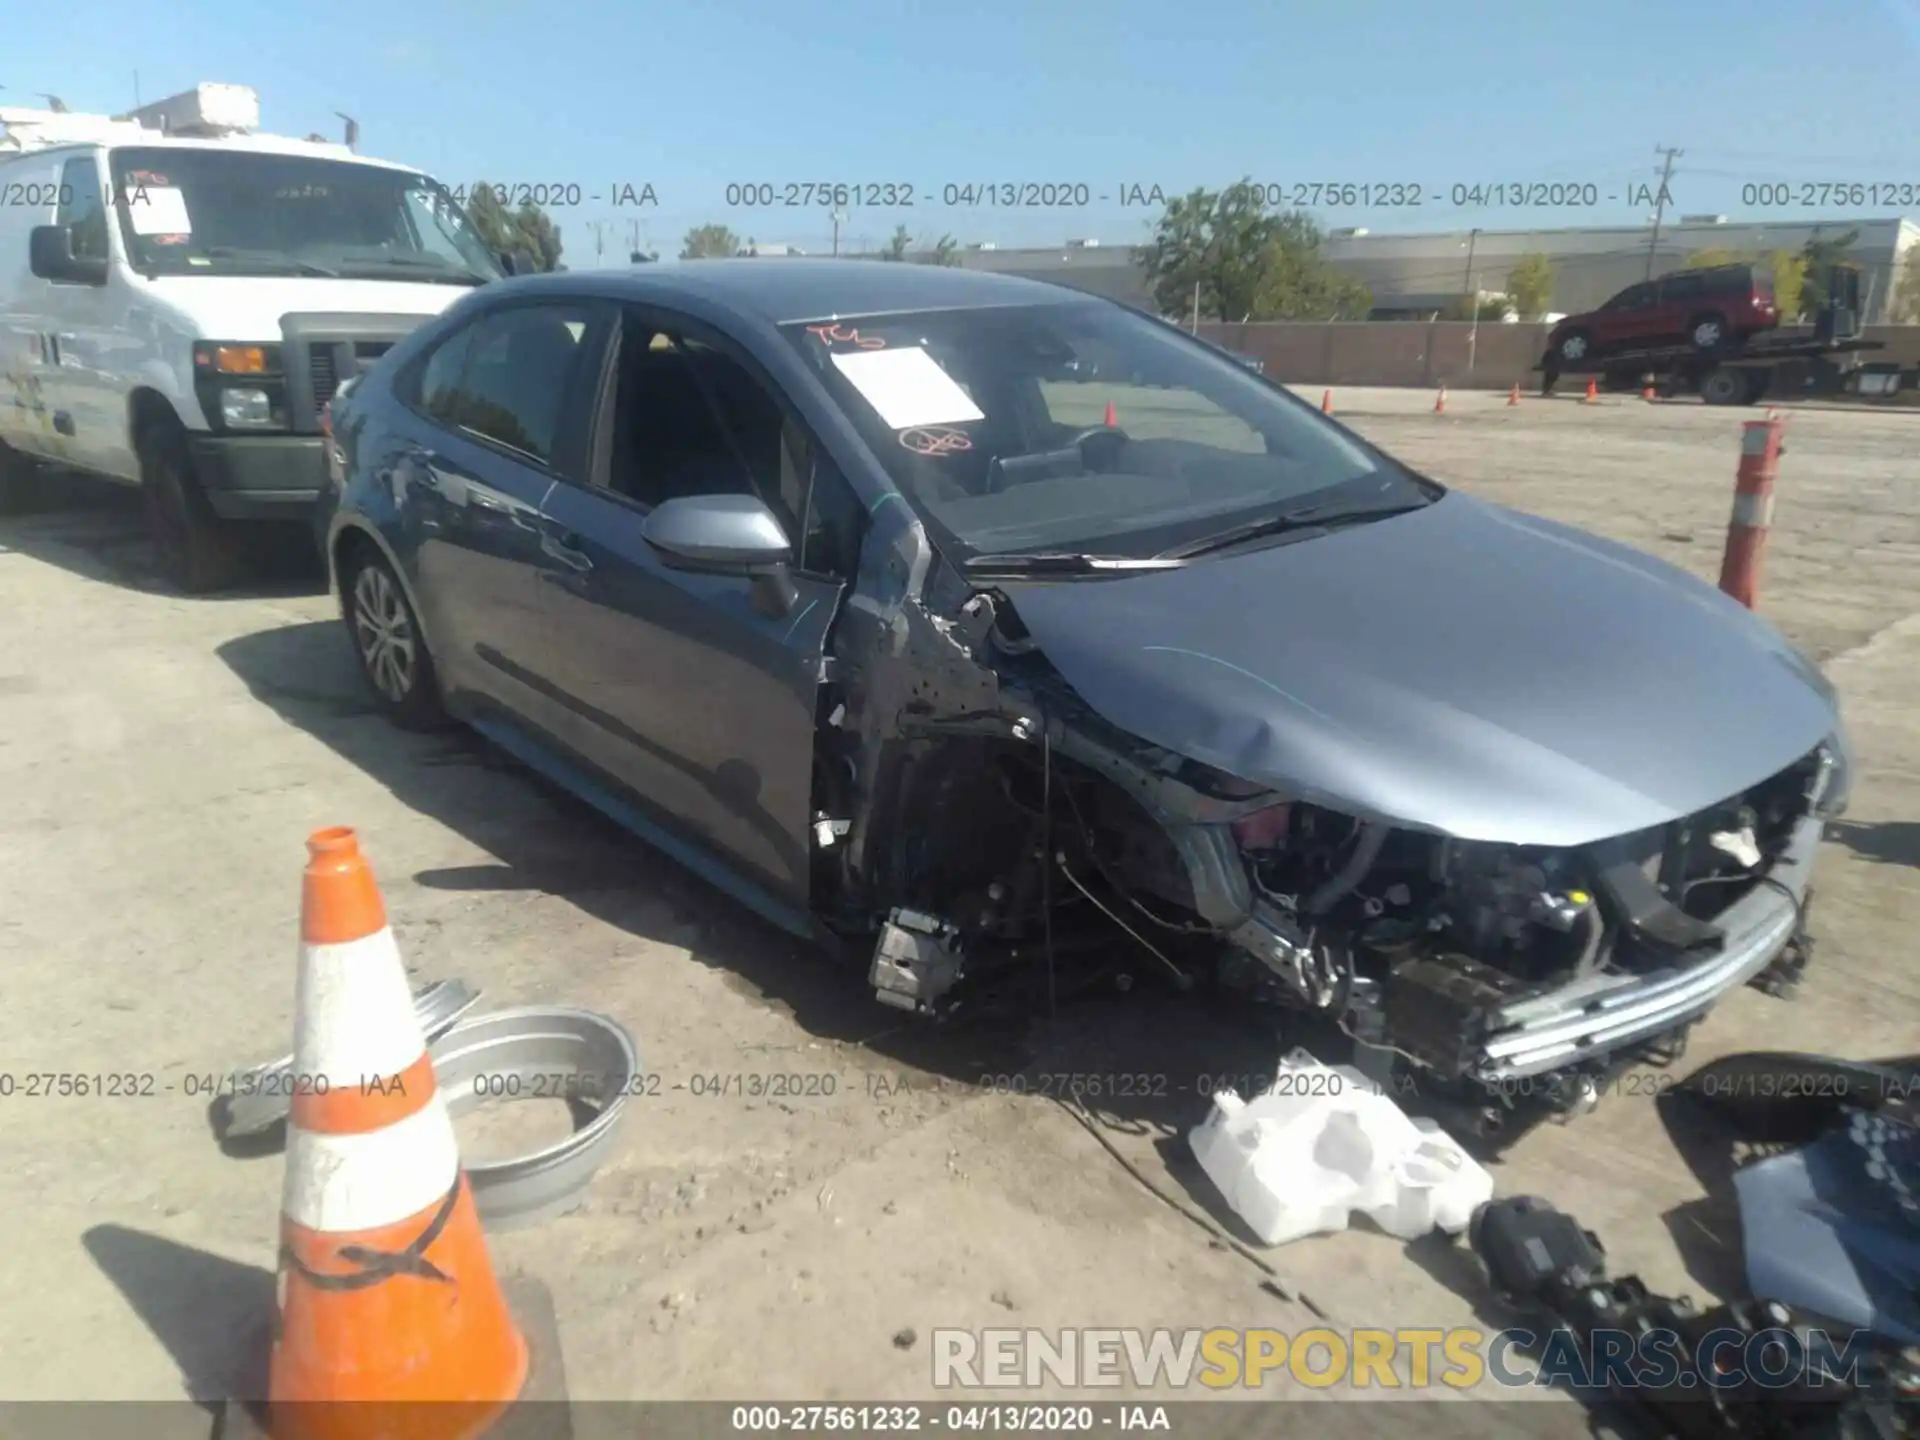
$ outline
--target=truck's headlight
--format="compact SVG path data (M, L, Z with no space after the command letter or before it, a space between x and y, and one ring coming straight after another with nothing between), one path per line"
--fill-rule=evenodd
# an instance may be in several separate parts
M221 419L224 427L236 429L257 429L274 428L275 422L271 398L265 389L251 388L226 388L221 391L220 400Z

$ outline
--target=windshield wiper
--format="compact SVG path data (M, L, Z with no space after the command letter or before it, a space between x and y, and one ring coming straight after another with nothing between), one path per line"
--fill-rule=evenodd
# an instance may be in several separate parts
M977 555L965 561L962 568L970 575L997 573L1017 575L1070 575L1113 574L1179 568L1185 560L1174 557L1141 558L1098 555L1075 552L1030 552Z
M275 252L250 250L224 246L206 247L200 253L210 258L235 260L290 269L300 275L319 278L341 278L337 271Z
M1128 574L1139 570L1176 570L1188 561L1162 555L1140 559L1126 555L1084 555L1078 551L1028 551L1009 555L976 555L959 566L969 574Z
M1157 560L1182 560L1227 548L1250 540L1305 530L1322 530L1342 525L1384 518L1425 508L1432 500L1366 506L1346 505L1335 502L1325 502L1265 516L1161 552Z
M455 267L436 259L412 256L382 256L377 258L356 259L348 263L357 268L400 267L414 269L428 269L436 272L435 278L459 283L488 284L490 278L464 267Z

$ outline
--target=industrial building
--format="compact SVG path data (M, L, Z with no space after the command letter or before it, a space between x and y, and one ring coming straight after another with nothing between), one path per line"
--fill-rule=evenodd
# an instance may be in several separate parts
M1902 218L1822 221L1816 224L1732 222L1721 216L1683 216L1654 230L1652 225L1381 234L1358 228L1330 231L1323 249L1331 263L1369 285L1376 318L1427 318L1454 312L1470 294L1502 294L1512 262L1529 253L1545 254L1554 270L1550 312L1572 313L1591 308L1647 274L1676 268L1701 250L1723 250L1763 258L1777 251L1797 251L1812 237L1836 238L1858 231L1846 254L1862 271L1863 320L1870 324L1889 323L1900 267L1920 235L1920 223ZM969 247L958 254L964 267L1047 280L1149 307L1152 295L1128 246L1076 239L1056 249Z

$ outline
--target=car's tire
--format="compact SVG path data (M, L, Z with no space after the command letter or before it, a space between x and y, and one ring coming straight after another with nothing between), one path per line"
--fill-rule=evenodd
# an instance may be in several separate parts
M1565 367L1579 366L1590 361L1596 352L1592 335L1584 330L1573 330L1562 336L1554 347L1554 357Z
M437 674L418 617L396 572L369 542L354 545L342 559L339 576L340 600L345 624L362 674L383 713L396 724L409 730L434 730L447 722Z
M1717 353L1728 348L1733 339L1726 318L1714 311L1694 317L1688 324L1687 341L1697 352L1705 354Z
M1700 381L1699 390L1702 401L1709 405L1737 405L1750 403L1751 381L1746 372L1732 367L1720 366L1707 373Z
M157 424L143 432L137 443L145 518L158 569L167 583L183 594L207 594L232 584L240 571L239 550L231 525L216 516L194 477L183 433L170 424Z
M0 442L0 515L23 515L39 509L44 499L44 473L35 461Z

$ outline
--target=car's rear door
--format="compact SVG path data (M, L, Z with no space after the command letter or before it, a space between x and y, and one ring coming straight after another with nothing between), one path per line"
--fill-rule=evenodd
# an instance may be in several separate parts
M553 651L565 669L556 677L587 726L594 765L645 806L644 818L733 869L776 908L804 913L809 895L812 778L824 646L857 550L858 507L837 468L745 350L678 314L628 309L601 397L593 473L583 484L563 477L542 502L550 552L561 562L547 573L549 618L564 640ZM670 570L642 537L652 507L676 495L757 493L775 510L794 544L796 601L787 614L769 616L755 607L751 580Z
M545 632L540 573L549 564L539 503L559 477L584 473L590 415L612 311L592 301L557 300L514 304L483 314L425 360L418 402L434 423L420 426L396 456L392 474L414 547L420 603L443 679L456 700L501 713L503 719L565 742L563 715L545 671L552 667L552 636Z

